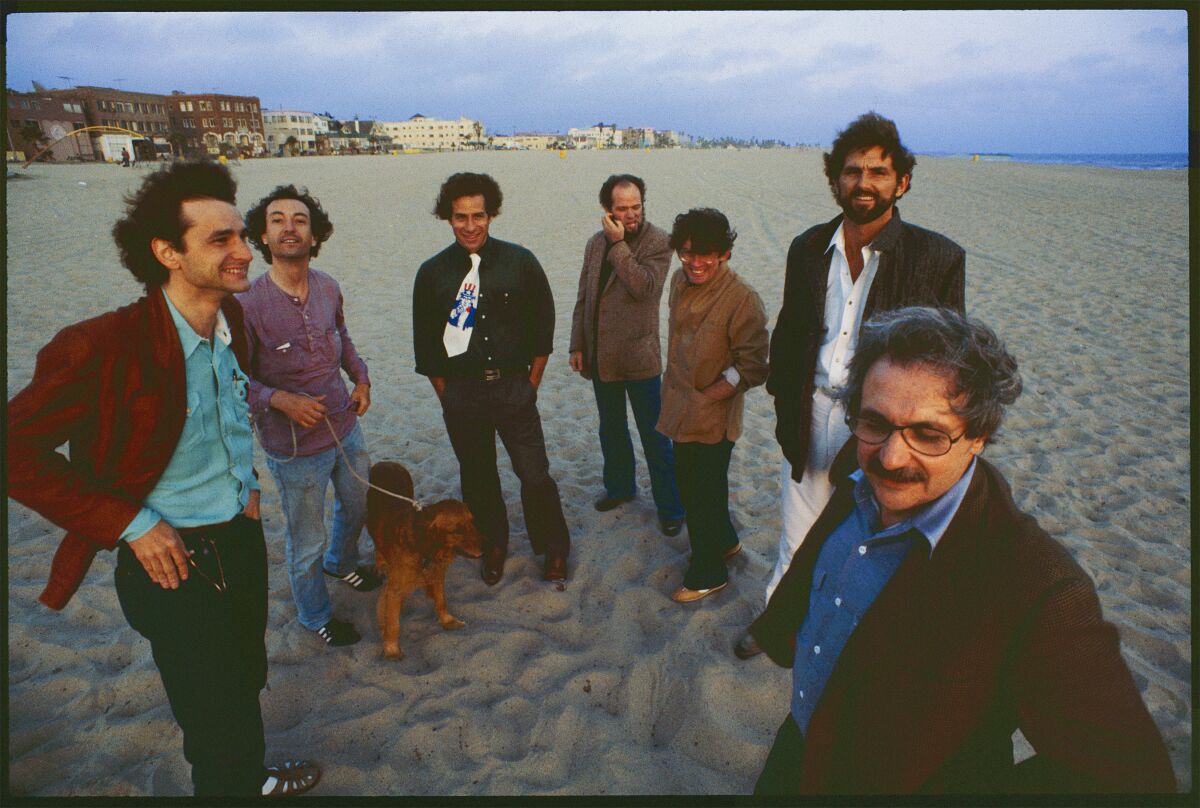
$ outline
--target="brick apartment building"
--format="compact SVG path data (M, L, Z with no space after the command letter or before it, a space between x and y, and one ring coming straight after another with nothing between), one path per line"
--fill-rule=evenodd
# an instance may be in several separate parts
M161 95L85 85L67 89L46 90L44 94L55 98L79 100L88 125L104 125L118 127L137 133L142 137L117 133L92 133L92 145L98 159L120 160L120 148L127 148L136 160L153 160L170 149L168 140L169 122L166 96Z
M24 93L6 90L7 109L5 118L6 138L6 152L13 152L11 159L30 159L43 149L50 147L44 158L58 161L95 159L92 143L86 134L67 138L68 133L87 126L81 98L56 97L42 92Z
M263 119L259 97L209 93L203 94L188 94L176 91L166 97L169 110L170 140L178 153L191 154L202 151L212 155L220 154L222 143L234 147L242 156L257 156L266 153Z

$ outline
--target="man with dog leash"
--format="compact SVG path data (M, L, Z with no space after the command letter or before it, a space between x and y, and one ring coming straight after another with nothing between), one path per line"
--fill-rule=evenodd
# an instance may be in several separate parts
M372 567L373 549L369 535L359 542L363 532L370 461L357 420L370 407L370 384L366 363L359 357L345 324L340 287L332 277L309 266L334 229L328 215L306 189L280 185L247 213L248 237L271 267L238 296L245 312L250 359L250 407L270 469L279 488L286 525L286 551L290 581L300 623L332 646L352 645L362 638L352 624L335 618L324 578L334 577L361 593L376 589L381 583ZM325 525L325 491L332 480L335 495L332 530L327 540ZM349 393L340 373L344 369L355 386Z

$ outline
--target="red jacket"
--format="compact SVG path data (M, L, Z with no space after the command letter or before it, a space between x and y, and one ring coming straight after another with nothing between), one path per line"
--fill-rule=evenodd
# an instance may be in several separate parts
M68 531L54 555L48 584L38 599L51 608L62 609L81 584L97 551L114 548L169 462L181 433L186 413L186 381L182 350L177 330L162 293L156 289L130 305L63 329L39 352L32 382L8 403L7 476L8 495ZM221 305L233 336L232 347L241 367L249 367L241 306L230 296ZM70 459L55 450L68 442Z
M1173 792L1174 775L1162 738L1146 709L1120 653L1117 630L1103 619L1093 584L1069 553L1015 506L1007 483L996 469L981 457L962 503L932 555L911 552L860 621L838 659L809 724L794 784L799 793L888 793ZM851 480L855 444L852 439L835 461L831 476L838 486L751 632L779 665L793 666L796 633L808 609L814 565L823 542L854 506ZM1014 767L1011 736L1018 726L1038 754Z

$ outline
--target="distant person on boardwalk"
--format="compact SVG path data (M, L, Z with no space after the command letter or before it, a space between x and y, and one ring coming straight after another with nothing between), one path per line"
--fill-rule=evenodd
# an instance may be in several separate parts
M508 552L508 520L497 468L496 435L504 444L521 485L521 500L529 539L535 554L545 556L543 579L560 583L567 579L570 540L557 485L551 476L536 395L553 345L554 309L550 287L541 265L528 249L489 236L489 227L500 212L503 197L499 185L487 174L457 173L442 183L433 214L450 224L455 241L420 266L413 288L413 338L417 372L428 377L441 403L448 436L459 464L463 497L484 537L481 576L488 586L500 582Z
M736 234L722 212L709 208L697 208L676 216L669 243L678 253L682 266L672 275L669 297L669 333L666 369L658 431L674 440L676 478L686 513L691 556L680 586L671 594L678 603L695 602L724 588L728 582L726 562L742 549L730 517L728 503L728 472L734 444L741 433L745 392L766 379L768 339L765 310L758 294L728 266Z
M844 212L826 224L815 226L795 238L788 252L782 304L772 336L767 392L775 398L776 434L784 456L781 469L781 532L777 557L763 600L768 600L812 524L833 492L828 472L833 458L850 435L844 422L845 411L833 394L845 381L862 323L873 313L910 305L944 306L964 310L965 251L943 236L902 221L896 203L910 188L916 159L903 144L893 122L873 112L862 115L836 136L831 151L824 155L825 174L834 198ZM746 633L734 647L737 657L747 658L761 651Z
M627 174L611 175L600 188L601 228L586 243L572 325L569 362L572 369L591 380L599 413L599 433L603 462L604 496L595 502L596 511L609 511L636 497L634 452L626 415L626 398L631 406L648 467L652 493L662 533L674 537L682 529L684 513L675 480L672 442L655 429L661 406L661 380L660 305L671 255L668 235L645 218L645 184L640 178Z
M130 167L131 163L130 154L126 147L122 147L121 152L121 167Z
M266 683L267 568L247 402L247 357L242 310L232 294L246 289L251 255L235 200L236 184L226 169L216 164L179 162L147 176L112 231L124 264L146 288L146 295L128 306L63 329L40 351L32 382L8 403L8 494L68 531L55 554L41 602L60 610L78 589L97 551L117 549L116 591L127 622L148 640L175 718L180 725L196 797L298 794L315 785L321 772L314 764L296 761L264 769L265 746L259 692ZM66 442L70 459L55 450Z
M1068 551L1019 510L1000 471L980 456L1022 388L1016 361L989 328L950 309L908 307L875 315L863 327L840 394L853 437L833 462L834 495L812 527L751 633L775 663L794 669L790 706L755 788L756 795L952 793L986 794L1168 792L1175 786L1167 751L1121 656L1117 630L1103 619L1094 585ZM1035 755L1014 766L1013 734L1019 728Z
M283 185L259 201L247 214L248 235L270 266L238 298L245 312L250 360L250 408L271 471L279 490L286 523L286 556L293 597L301 624L332 646L350 645L362 638L352 624L334 617L325 577L334 577L358 593L374 590L381 583L374 570L374 546L363 532L370 461L358 420L370 408L370 380L365 362L360 358L346 326L341 289L333 277L310 266L334 226L316 198L292 185ZM325 499L330 481L334 490L332 531L326 534ZM342 371L354 384L348 392Z

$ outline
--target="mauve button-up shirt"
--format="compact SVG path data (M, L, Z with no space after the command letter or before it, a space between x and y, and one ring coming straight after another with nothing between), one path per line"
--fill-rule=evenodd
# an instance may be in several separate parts
M322 397L327 410L326 416L341 441L356 424L356 409L340 371L344 369L354 384L369 383L367 366L359 356L345 326L341 289L330 275L310 268L307 300L302 303L282 291L265 272L253 281L249 290L236 296L243 308L250 356L250 408L264 451L277 457L310 456L334 447L334 440L324 419L309 429L294 423L287 415L270 407L270 396L277 390Z

